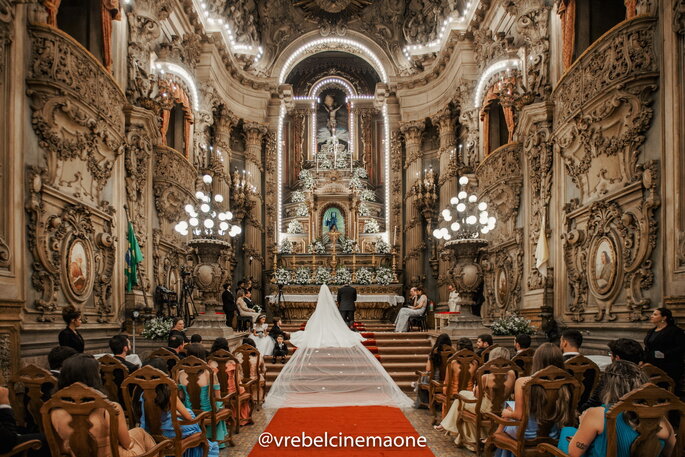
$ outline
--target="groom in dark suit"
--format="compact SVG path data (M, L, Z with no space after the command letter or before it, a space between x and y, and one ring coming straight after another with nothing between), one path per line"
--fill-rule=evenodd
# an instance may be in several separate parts
M341 314L348 327L352 328L354 322L355 304L357 297L357 290L348 284L346 284L338 290L337 301Z

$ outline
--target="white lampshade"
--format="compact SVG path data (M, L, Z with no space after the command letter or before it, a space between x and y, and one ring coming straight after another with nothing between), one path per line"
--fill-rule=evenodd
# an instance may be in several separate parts
M180 223L179 223L175 225L174 229L178 232L182 232L182 227L181 229Z
M480 202L478 206L478 209L482 211L485 211L487 208L487 203L485 202Z
M242 231L241 227L236 225L234 225L236 234L240 234Z
M451 234L447 233L443 238L447 241L447 240L451 239Z
M492 226L494 226L496 224L496 220L495 217L491 216L488 219L488 224Z
M222 212L218 214L218 217L220 221L222 221L226 220L226 216L225 213Z
M188 214L192 214L194 212L194 208L193 205L189 204L186 204L184 208L185 210Z
M473 225L474 224L475 224L477 219L476 216L472 215L470 216L468 216L466 220L467 224Z
M197 198L202 200L204 197L204 193L201 191L197 191L195 195L196 197Z
M433 236L438 239L441 239L442 237L442 233L440 229L434 229L433 232Z
M452 197L450 200L450 204L455 205L458 203L459 199L456 197Z
M212 183L212 176L207 174L206 174L202 177L204 183L208 184Z
M229 225L228 223L224 221L219 224L220 229L225 231L226 230L228 229Z
M490 231L488 227L486 226L481 229L481 233L486 234Z
M207 204L205 203L200 206L201 211L205 212L205 213L209 212L210 208L211 207Z
M458 193L458 198L462 200L467 198L467 192L463 191L462 191Z
M473 203L477 201L477 199L476 195L471 195L468 197L468 201Z
M460 228L461 227L459 223L457 222L453 222L450 227L452 231L458 231Z
M460 185L464 185L468 184L469 180L468 177L464 176L463 176L459 178L459 183Z
M193 217L189 219L189 222L191 226L195 227L199 224L199 220L195 217Z
M451 218L451 211L450 213L449 209L445 209L442 211L442 215L446 220L450 220L448 218L452 219Z
M444 216L444 220L448 222L452 220L452 215L451 213L446 216Z
M204 222L204 226L209 229L213 228L214 226L214 221L210 219L205 219Z
M226 220L230 220L234 217L233 216L232 212L228 211L224 214L226 215Z
M188 222L184 221L182 221L178 224L181 229L182 230L186 230L188 227Z
M466 207L464 203L459 203L457 206L457 211L462 212L466 209Z
M220 203L224 201L224 197L220 194L216 194L214 197L214 199L215 201Z
M449 233L448 229L445 227L444 226L441 230L442 237L445 239L445 238Z

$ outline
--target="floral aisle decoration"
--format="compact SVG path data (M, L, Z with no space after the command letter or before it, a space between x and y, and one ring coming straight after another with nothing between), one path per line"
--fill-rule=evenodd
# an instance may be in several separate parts
M294 244L290 241L286 239L280 244L279 248L279 252L282 254L293 254L294 250Z
M363 267L356 271L356 283L362 285L367 285L372 283L373 279L373 272L367 268Z
M366 169L361 167L359 167L354 169L353 173L353 177L359 178L362 179L366 179L368 176Z
M278 285L286 285L290 284L292 279L290 271L284 268L278 268L274 274L274 282Z
M377 242L376 240L375 247L375 252L378 254L387 254L391 252L391 248L389 244L385 242L382 238L379 238Z
M320 239L316 239L309 245L308 252L311 254L325 254L326 252L326 246L324 242Z
M304 233L304 228L302 224L299 220L292 220L288 225L286 230L288 234L300 234Z
M365 221L363 228L363 233L379 233L380 231L380 227L378 221L375 219L369 219Z
M167 340L172 326L172 317L155 317L146 321L141 335L145 338L151 340Z
M520 334L533 334L536 330L530 325L531 321L515 314L510 314L495 320L492 324L492 331L494 335L503 336L511 335L514 336Z
M376 199L375 192L369 189L365 189L360 192L360 200L363 202L375 201Z
M310 273L310 269L306 267L299 267L295 272L293 283L300 285L305 285L310 283L311 281Z
M306 203L299 203L296 207L295 211L295 215L298 217L308 217L309 215L309 211L308 207Z
M293 191L291 195L291 202L296 203L306 202L305 201L306 197L304 192L300 191Z
M352 274L350 270L346 267L342 267L337 269L333 283L342 285L351 283L352 278Z
M338 240L338 242L340 249L343 254L350 254L357 251L357 244L356 240L341 235Z
M376 282L381 285L386 285L391 284L394 278L394 275L391 268L385 267L378 267L376 270Z
M310 170L304 169L300 171L299 177L300 181L305 191L310 191L314 189L315 183L315 179L313 175Z
M331 276L330 272L327 268L323 267L318 267L314 275L313 282L316 284L326 284L330 282L331 280Z

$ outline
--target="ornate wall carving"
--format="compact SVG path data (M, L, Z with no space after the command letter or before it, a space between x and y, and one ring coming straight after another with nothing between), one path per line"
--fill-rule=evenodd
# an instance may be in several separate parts
M196 170L190 162L178 152L168 147L157 145L155 149L155 158L153 172L153 186L155 198L155 205L164 236L171 236L172 226L176 224L180 215L186 214L183 206L194 199L195 183L198 175Z
M14 19L13 7L8 0L0 0L0 106L3 114L0 121L0 201L8 202L11 178L9 174L10 159L9 152L9 126L8 122L11 117L9 113L9 88L7 82L9 55L9 49L12 42L14 29L13 25ZM10 269L11 257L10 242L10 205L4 205L4 209L0 210L0 271Z

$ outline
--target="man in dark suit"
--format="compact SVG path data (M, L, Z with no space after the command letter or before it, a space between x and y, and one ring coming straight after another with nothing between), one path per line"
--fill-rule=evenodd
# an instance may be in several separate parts
M127 367L129 374L137 370L139 366L130 362L126 360L126 356L130 353L130 341L126 335L119 334L111 337L109 341L109 345L114 357Z
M337 299L338 306L342 316L348 327L352 328L354 321L355 303L357 299L357 290L348 284L346 284L338 290Z
M572 329L568 329L562 332L560 340L560 349L562 350L564 362L575 356L580 355L580 348L582 344L583 340L583 336L578 330Z
M32 450L28 452L28 457L50 457L50 450L42 435L37 433L35 434L26 434L22 435L18 433L18 429L13 411L9 401L9 393L8 389L4 387L0 387L0 453L5 453L11 451L13 447L24 442L37 439L42 441L40 450Z
M222 296L223 310L225 314L226 318L226 326L231 327L233 326L233 321L236 308L235 298L233 294L230 289L230 283L226 283L222 285L224 290Z

